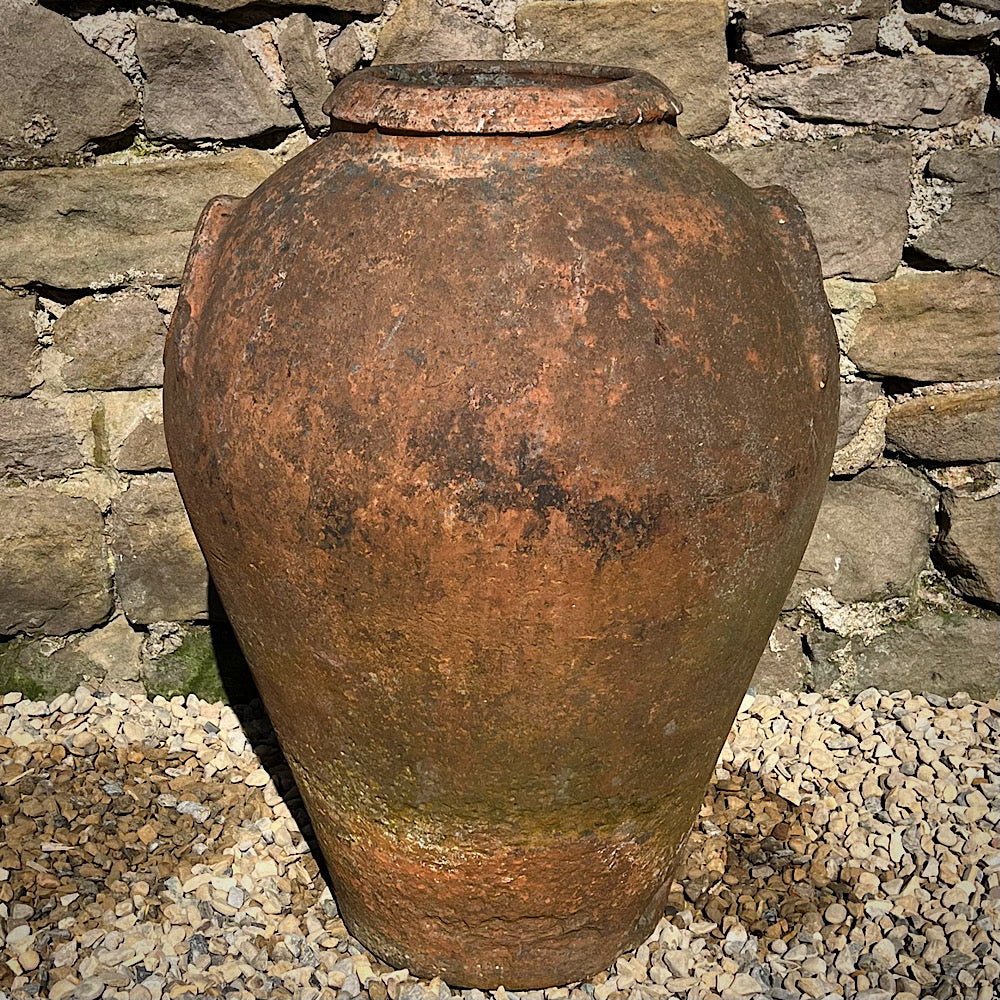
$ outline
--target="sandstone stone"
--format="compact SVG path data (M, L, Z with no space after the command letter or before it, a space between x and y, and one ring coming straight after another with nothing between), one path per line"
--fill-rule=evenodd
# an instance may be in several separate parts
M778 108L805 120L885 125L892 127L939 128L982 114L989 85L989 72L981 62L973 57L926 54L900 59L887 56L845 65L817 67L786 74L757 76L752 85L752 97L759 106Z
M860 370L877 375L898 377L919 382L948 381L969 381L996 377L1000 371L1000 345L997 337L999 280L981 272L936 273L908 271L873 286L875 304L863 312L848 348L848 356Z
M912 250L920 259L949 268L982 268L996 275L1000 272L1000 158L995 147L936 151L929 159L926 170L929 175L953 183L951 206L913 242Z
M295 13L280 23L275 39L288 84L306 127L313 133L329 127L330 123L329 117L322 112L322 105L332 90L320 54L320 45L315 24L306 14Z
M384 5L384 0L308 0L308 3L303 3L299 0L268 0L267 6L278 7L297 7L308 6L327 9L338 12L347 12L368 15L374 15L380 13ZM186 6L222 13L249 7L260 6L260 0L185 0Z
M0 279L12 286L38 282L61 288L79 289L129 271L142 273L169 284L179 282L197 219L208 200L219 192L245 196L276 169L274 160L265 152L247 149L204 158L153 160L128 166L99 166L80 169L56 167L30 171L0 171L0 217L5 218L4 239L0 243Z
M83 457L64 410L31 398L0 400L0 476L14 475L20 478L48 478L61 476L83 466Z
M58 319L53 328L53 345L68 358L60 371L66 387L71 390L94 389L98 390L129 389L161 385L163 378L163 351L166 328L155 303L141 295L127 294L101 299L86 297L71 304Z
M144 108L145 130L150 137L183 140L213 139L228 140L250 137L278 128L292 129L299 123L294 113L280 102L263 72L238 37L208 26L184 22L168 22L142 17L137 20L136 51L145 77Z
M926 567L937 504L937 492L920 475L901 467L867 470L850 481L831 481L828 486L812 535L785 606L793 606L806 590L825 587L840 601L870 601L909 593L919 572Z
M840 405L838 421L838 433L836 446L839 450L853 438L870 412L872 404L881 396L881 387L879 383L863 379L857 379L852 382L841 383L840 392Z
M536 0L520 6L515 17L518 37L543 43L542 59L631 67L651 73L669 87L685 107L678 119L678 129L686 136L708 135L723 128L730 115L728 58L725 37L728 9L725 0L677 0L669 5L652 3L648 0Z
M113 502L110 523L116 570L116 587L124 610L130 621L138 624L199 619L207 617L208 573L173 477L165 474L156 474L134 480L128 489Z
M841 395L840 420L837 448L833 460L832 471L835 476L854 475L871 465L882 455L885 447L885 427L889 406L889 400L880 394L879 384L857 379L854 383L842 384Z
M497 29L476 23L458 11L443 7L434 0L403 0L383 27L379 37L374 63L399 63L455 59L478 60L492 60L503 57L504 35Z
M894 274L909 230L907 211L910 195L909 171L911 147L906 139L859 135L808 142L775 141L767 145L713 154L747 183L755 187L778 184L788 189L802 205L820 255L824 276L847 275L866 281L879 281Z
M889 412L886 427L888 447L908 456L936 462L951 463L969 461L990 461L1000 459L1000 421L1000 390L995 387L920 396L895 404Z
M107 618L112 606L110 567L103 533L104 525L100 510L89 500L64 496L47 487L35 486L0 491L0 634L26 633L61 635L91 627Z
M907 27L917 40L936 52L945 53L975 53L985 51L991 40L1000 30L1000 18L987 18L981 21L962 24L929 14L914 14L905 19Z
M935 694L946 697L965 690L974 698L986 701L997 697L998 657L997 622L965 615L928 612L915 620L896 624L874 639L846 638L819 630L809 633L807 640L813 664L812 684L817 691L836 686L845 694L852 695L871 687Z
M18 296L0 288L0 348L4 361L0 368L0 396L24 396L42 382L38 372L39 350L33 317L37 304L36 296Z
M875 51L878 38L878 21L869 19L804 28L776 35L764 35L747 31L742 35L739 51L740 60L756 68L771 68L793 62L821 62L833 60L848 54Z
M353 25L348 25L328 43L326 50L326 58L329 80L333 85L354 70L362 59L362 49L357 30Z
M59 162L87 147L93 140L118 134L136 124L140 110L133 86L110 58L88 45L65 18L41 6L18 2L8 5L0 18L0 119L0 160L28 165Z
M812 26L844 23L856 19L880 19L888 13L891 6L891 0L749 0L745 7L745 23L747 30L764 35L774 35Z
M121 471L142 472L161 470L169 470L171 466L166 444L162 417L144 417L129 434L115 454L113 460L114 466Z
M1000 496L977 500L961 497L949 497L943 505L944 526L936 547L936 555L945 567L952 582L962 594L996 607L1000 602Z
M803 650L801 635L779 622L774 628L754 673L750 686L757 694L771 694L781 691L799 691L803 689L803 681L808 675L810 664Z

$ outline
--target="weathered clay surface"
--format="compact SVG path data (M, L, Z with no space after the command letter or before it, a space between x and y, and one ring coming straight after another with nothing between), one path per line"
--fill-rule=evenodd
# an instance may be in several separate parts
M145 130L150 137L186 140L210 139L227 140L254 136L275 128L293 128L299 123L295 114L283 105L272 90L263 72L239 38L211 27L183 22L175 23L142 17L136 24L136 51L145 76L144 107Z
M995 607L1000 603L1000 495L979 500L960 497L949 497L943 506L945 516L943 529L935 553L946 566L949 577L961 593Z
M4 361L0 368L0 396L24 396L39 384L37 334L32 316L38 304L34 295L18 296L0 288L0 350Z
M37 282L63 288L83 288L129 271L144 272L166 282L179 280L197 216L207 199L222 190L238 195L249 192L276 168L270 155L256 150L243 150L205 158L155 160L124 166L0 171L0 217L7 219L0 247L0 279L13 286Z
M860 370L874 375L899 377L918 382L961 381L996 378L1000 367L1000 345L997 340L998 297L1000 293L1000 280L980 272L944 273L905 271L873 287L876 302L863 312L849 344L848 355Z
M890 448L909 456L935 462L991 461L1000 458L1000 435L998 431L998 414L1000 410L1000 392L996 387L922 396L902 401L891 408L886 422L886 437Z
M168 475L153 475L134 480L129 489L114 500L110 521L112 547L115 559L117 591L130 622L145 624L162 621L181 621L207 617L208 577L204 562L173 478Z
M21 632L60 635L91 627L107 617L112 607L111 578L100 509L89 500L64 496L47 487L33 486L0 491L0 634L13 635Z
M117 134L134 125L139 116L139 104L133 86L109 57L88 45L66 19L44 7L12 0L6 0L0 19L0 135L0 160L30 164L58 162L86 147L92 140Z
M644 0L538 0L520 5L516 17L518 37L543 44L542 56L547 59L630 67L650 73L675 92L685 109L676 122L683 135L696 136L711 134L724 127L729 117L728 68L725 34L727 7L724 0L682 0L666 6L652 6Z
M905 139L857 135L848 137L810 142L776 141L762 146L713 154L747 183L756 186L776 184L787 188L802 205L819 250L824 276L845 275L867 281L887 280L896 269L908 232L907 206L910 195L909 165L912 145Z
M68 358L61 368L61 377L69 390L92 389L101 390L132 389L162 385L162 355L166 327L156 305L145 296L125 295L99 299L86 297L71 304L53 326L53 345Z
M544 101L536 118L509 93L537 94L537 69L451 67L433 88L426 71L368 75L375 99L354 78L330 107L339 120L372 108L383 130L341 132L316 142L245 200L213 200L196 236L168 344L164 410L173 466L223 601L248 656L324 848L344 919L381 956L456 984L530 986L577 980L644 936L659 914L674 859L797 564L821 495L836 432L837 354L815 254L797 206L778 190L755 195L661 121L622 114L616 127L552 129ZM492 135L393 135L393 106L406 107L409 121L440 117L464 132L492 107ZM577 66L552 83L585 94L596 73ZM636 77L662 118L671 113L669 95ZM457 102L474 86L486 90L477 107Z
M933 526L937 500L936 492L922 476L901 466L864 471L853 480L830 482L811 537L786 604L791 607L806 590L824 587L841 601L868 601L909 593L919 572L928 564L929 536Z
M879 124L895 127L935 128L954 124L982 113L989 86L989 71L978 59L964 56L921 55L905 60L886 57L838 66L818 67L788 74L760 76L754 81L753 96L758 105L782 109L807 120Z

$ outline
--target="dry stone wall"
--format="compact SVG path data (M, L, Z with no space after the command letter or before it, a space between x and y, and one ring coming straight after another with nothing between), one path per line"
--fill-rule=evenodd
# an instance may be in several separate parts
M1000 0L555 0L204 0L136 5L120 0L0 0L0 685L37 695L72 689L83 676L118 689L218 693L218 667L236 685L241 667L170 472L161 417L162 346L191 234L202 205L215 193L245 194L327 128L321 105L334 82L362 64L449 58L538 58L635 66L662 78L684 102L679 129L753 185L782 184L801 201L816 238L842 350L841 423L834 471L812 540L755 679L755 687L855 691L870 686L990 697L997 689L1000 507L998 425L998 65Z

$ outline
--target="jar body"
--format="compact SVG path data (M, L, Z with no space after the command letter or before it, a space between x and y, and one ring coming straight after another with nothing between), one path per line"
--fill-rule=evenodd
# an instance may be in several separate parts
M797 208L773 192L763 199L663 123L511 136L336 132L296 157L244 200L213 203L197 238L167 350L166 425L173 464L194 527L314 824L347 926L385 960L460 986L527 988L585 979L640 942L660 917L675 860L810 534L829 468L836 426L837 352L814 255Z

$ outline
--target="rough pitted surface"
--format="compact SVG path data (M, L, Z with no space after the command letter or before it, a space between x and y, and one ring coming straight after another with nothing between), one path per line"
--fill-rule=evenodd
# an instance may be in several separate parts
M254 136L275 128L291 129L299 123L295 114L283 105L271 88L263 72L239 38L207 26L188 23L171 23L148 18L138 18L136 49L145 77L144 108L145 130L150 137L180 140L216 139L229 140Z
M39 349L33 317L38 302L34 295L18 296L0 288L0 355L3 359L0 369L0 396L24 396L39 384L41 380L38 370L38 355Z
M221 190L242 197L254 188L276 169L275 159L261 151L247 149L206 157L141 161L128 166L110 165L83 169L51 168L34 171L0 171L0 216L9 218L0 247L0 280L16 285L38 282L62 288L79 289L131 271L155 276L160 281L176 283L180 278L196 222L207 200Z
M52 330L53 345L68 358L61 368L61 377L69 390L93 389L98 390L131 389L162 385L163 371L162 355L166 328L159 310L149 298L137 294L98 299L88 297L75 301L59 317Z
M761 146L713 153L716 157L751 186L779 185L787 188L802 205L822 261L824 276L845 275L867 281L886 280L896 269L908 232L907 207L910 195L909 170L911 147L906 139L859 135L804 143L777 141Z
M504 36L498 29L477 23L456 10L444 8L433 0L402 0L398 8L382 29L374 62L378 64L436 61L450 59L479 60L493 60L501 57L504 49Z
M936 554L949 568L949 577L962 594L996 607L1000 602L1000 504L1000 495L978 500L957 496L948 498L944 504L944 525L937 545Z
M917 575L926 565L929 553L929 538L937 505L937 493L921 475L899 466L864 471L851 481L830 481L809 543L786 603L790 607L807 589L825 587L837 598L844 601L866 601L909 593Z
M811 683L817 690L835 690L849 695L866 688L889 682L938 696L950 695L959 687L981 698L995 697L1000 661L998 654L996 621L962 614L941 614L930 611L913 619L895 623L871 637L844 637L828 632L812 631L806 636L812 662Z
M989 72L978 59L964 56L919 55L905 60L889 57L880 57L848 64L808 69L786 74L758 76L752 87L753 98L761 107L782 109L807 120L875 124L897 127L937 128L982 114L989 85Z
M929 176L948 182L951 186L951 203L945 212L914 241L912 249L919 257L943 267L958 268L980 267L996 275L1000 269L1000 223L997 218L1000 211L1000 152L995 146L985 148L944 150L931 154L926 168Z
M724 29L727 16L726 0L684 0L660 7L641 0L544 0L522 4L516 15L517 33L521 39L543 43L539 58L560 61L625 66L646 71L666 84L685 106L676 124L685 136L707 135L723 128L729 117L728 68Z
M748 0L742 6L745 14L747 30L764 35L775 35L813 26L835 24L858 19L879 19L887 14L891 6L891 0Z
M329 118L322 110L323 103L330 94L333 85L327 79L326 68L321 61L318 34L314 23L306 14L296 13L281 22L275 36L276 43L288 84L304 122L312 134L330 126Z
M825 62L845 55L874 51L877 43L878 22L874 20L857 20L808 28L775 35L761 35L748 31L743 33L738 53L740 60L756 68L771 68L788 63Z
M722 750L661 919L647 940L586 983L522 992L462 990L388 966L351 937L319 870L321 863L299 795L259 706L234 710L214 702L100 694L81 687L48 703L6 695L0 717L0 899L9 911L0 987L16 998L40 994L57 1000L211 996L369 1000L463 997L472 1000L589 998L787 1000L804 997L993 997L1000 966L996 960L997 703L865 690L851 700L810 694L748 697Z
M207 614L208 576L203 557L191 530L187 515L173 479L165 475L155 475L134 480L128 490L114 500L110 519L111 541L115 557L117 591L130 622L145 624L162 621L179 621L205 618Z
M83 466L83 457L65 411L56 404L50 405L33 398L0 399L0 476L12 475L24 479L57 477Z
M326 48L326 59L328 72L331 85L337 82L357 67L362 59L362 48L357 29L352 25L348 25L329 42Z
M905 271L873 287L876 302L862 313L848 348L848 356L862 371L881 376L894 376L918 382L961 381L995 378L1000 370L1000 347L996 337L1000 280L981 272L929 273Z
M24 487L0 491L0 635L12 635L23 631L56 636L91 627L107 618L112 606L110 567L103 532L103 522L99 508L90 500L64 496L46 487Z
M886 438L890 449L915 458L944 463L993 461L1000 458L1000 441L998 437L997 414L1000 403L1000 392L996 387L920 396L902 401L891 408L886 422Z
M29 163L59 163L94 140L115 135L135 125L140 113L135 89L111 59L86 43L65 18L43 7L6 0L0 13L0 124L0 161Z

